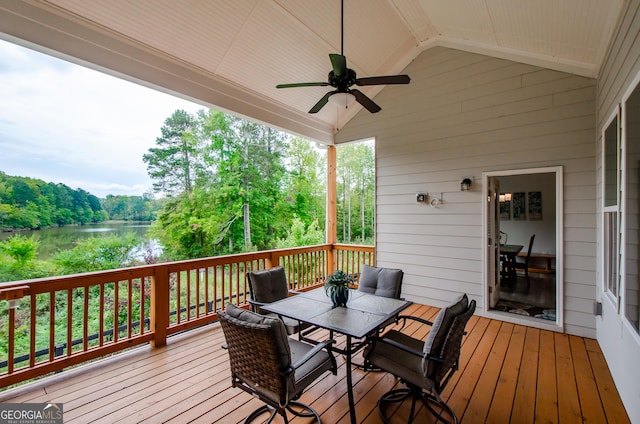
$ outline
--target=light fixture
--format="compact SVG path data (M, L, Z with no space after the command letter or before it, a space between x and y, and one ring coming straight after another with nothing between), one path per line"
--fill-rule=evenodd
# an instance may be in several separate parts
M342 108L347 108L354 103L355 99L355 95L345 92L339 92L334 94L329 97L328 101Z
M464 177L460 182L460 190L463 191L468 191L471 189L472 183L472 179L468 177Z

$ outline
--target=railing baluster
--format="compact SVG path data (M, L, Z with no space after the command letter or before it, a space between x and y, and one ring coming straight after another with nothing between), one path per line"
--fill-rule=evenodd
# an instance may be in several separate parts
M36 304L36 294L31 292L30 299L30 337L29 360L29 367L32 368L35 366L36 360L35 354L36 348L36 323L37 325L36 317L37 319L36 312L37 309Z
M100 308L99 311L99 345L101 348L104 344L104 330L105 332L104 323L104 311L105 285L103 282L100 286L99 303Z
M113 308L113 321L112 342L114 343L118 341L119 333L118 329L119 327L119 284L120 282L116 280L113 284L114 284L113 303L114 303Z
M72 352L72 344L73 336L72 338L73 326L73 289L67 289L67 341L66 339L67 356L71 356Z
M49 293L49 307L50 311L49 316L50 314L49 329L50 329L49 334L49 360L51 363L54 359L55 351L55 292L51 291Z
M127 337L130 338L132 337L132 329L133 299L132 293L133 291L133 285L132 280L130 277L128 280L127 307Z
M83 290L83 324L82 322L83 328L83 351L87 351L89 347L88 332L89 334L89 296L90 286L85 286Z
M188 321L190 320L191 292L191 286L192 282L191 281L192 269L187 269L186 274L187 278L186 285L187 285L186 292L186 299L185 303L186 307L186 320Z
M15 341L15 309L10 306L9 311L8 323L9 327L8 336L8 355L7 357L8 373L13 373L14 369Z
M148 277L141 277L140 280L140 289L139 312L139 333L140 335L144 334L145 326L145 306L146 302L145 298L146 292L145 293L146 279Z

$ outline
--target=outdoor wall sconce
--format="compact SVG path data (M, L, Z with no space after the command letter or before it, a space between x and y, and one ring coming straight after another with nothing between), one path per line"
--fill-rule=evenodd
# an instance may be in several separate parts
M471 189L472 183L472 179L468 177L464 177L460 182L460 191L468 191Z

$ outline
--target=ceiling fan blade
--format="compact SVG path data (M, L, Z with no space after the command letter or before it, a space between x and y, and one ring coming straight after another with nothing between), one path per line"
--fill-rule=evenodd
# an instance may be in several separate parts
M329 54L333 69L333 72L336 77L340 77L347 74L346 57L342 55L336 54Z
M360 91L355 89L348 91L355 96L357 102L367 109L369 112L374 113L381 111L381 107L379 106L363 93Z
M316 113L320 111L328 102L329 97L337 92L336 90L327 93L310 109L308 113Z
M276 88L287 88L300 87L321 86L326 86L330 85L326 82L310 82L306 83L298 83L284 84L280 84L276 85Z
M408 84L410 81L410 77L407 75L394 75L390 76L386 76L368 77L356 79L355 84L359 86L378 85L401 84Z

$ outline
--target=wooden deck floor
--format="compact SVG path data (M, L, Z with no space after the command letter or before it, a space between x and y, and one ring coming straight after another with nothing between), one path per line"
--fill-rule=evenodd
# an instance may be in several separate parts
M462 350L460 369L450 382L443 395L463 423L607 423L624 423L629 421L597 342L593 340L535 329L474 316L469 322ZM0 393L0 402L63 402L65 423L189 423L239 423L260 403L241 390L231 388L227 352L220 347L224 339L218 323L170 338L168 346L156 349L143 347L21 387ZM324 424L349 422L343 358L337 358L341 364L337 377L330 374L314 383L303 395L302 401L311 404L321 414ZM380 423L375 403L382 394L399 383L389 374L353 370L358 421L362 423ZM439 309L421 305L414 305L406 312L432 319ZM407 407L395 411L394 422L406 422ZM428 329L413 326L405 329L422 338ZM417 423L429 423L435 421L424 411L420 411ZM295 418L292 423L306 422Z

